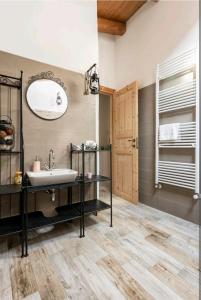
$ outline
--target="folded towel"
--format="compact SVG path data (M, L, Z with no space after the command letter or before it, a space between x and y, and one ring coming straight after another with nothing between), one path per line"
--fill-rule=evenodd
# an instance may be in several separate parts
M96 142L91 140L87 140L89 141L86 141L85 148L87 150L92 150L96 148L97 146Z
M159 140L162 141L171 141L178 140L180 137L179 131L180 125L179 123L172 123L170 124L160 125L159 132Z

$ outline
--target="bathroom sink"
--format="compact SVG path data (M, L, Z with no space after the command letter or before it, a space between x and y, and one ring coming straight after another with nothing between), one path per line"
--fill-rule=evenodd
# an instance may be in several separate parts
M57 184L71 182L75 181L76 178L78 174L78 172L71 169L54 169L50 171L44 170L37 172L30 172L32 171L27 172L31 185L35 186L38 185L42 185Z

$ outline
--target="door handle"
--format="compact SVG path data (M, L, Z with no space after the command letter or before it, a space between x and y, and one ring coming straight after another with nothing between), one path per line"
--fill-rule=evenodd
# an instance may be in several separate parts
M127 140L133 142L132 147L138 149L139 148L138 137L131 139L129 139Z
M132 142L132 147L135 148L137 146L135 145L136 139L134 138L130 139L127 140Z

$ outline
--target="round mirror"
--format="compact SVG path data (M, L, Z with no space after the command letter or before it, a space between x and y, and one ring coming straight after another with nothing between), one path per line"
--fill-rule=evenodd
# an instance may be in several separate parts
M53 80L49 79L39 79L31 82L27 90L27 101L30 108L36 115L44 119L51 120L60 118L66 111L68 106L68 101L66 93L64 89L60 84Z

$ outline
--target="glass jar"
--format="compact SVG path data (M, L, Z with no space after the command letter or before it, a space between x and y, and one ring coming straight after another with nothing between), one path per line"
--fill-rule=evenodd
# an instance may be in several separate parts
M15 179L15 184L20 185L22 184L22 172L21 171L17 171L15 175L14 181Z

